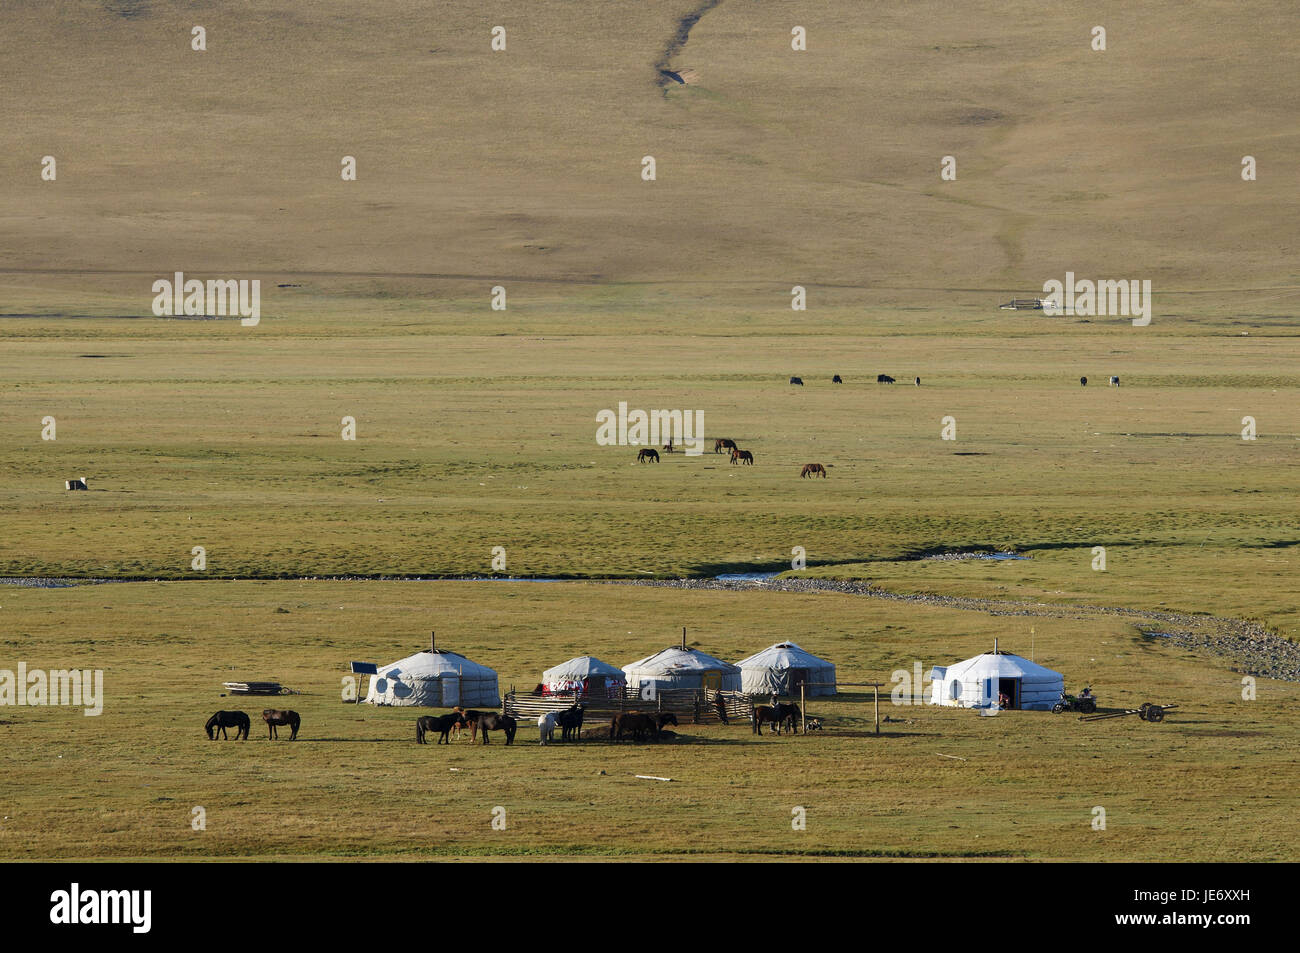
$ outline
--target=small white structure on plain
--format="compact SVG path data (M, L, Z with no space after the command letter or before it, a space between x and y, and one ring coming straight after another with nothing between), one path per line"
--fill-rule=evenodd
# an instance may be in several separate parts
M65 486L68 491L79 490L84 491L88 489L87 478L84 476L78 479L74 479L65 481Z
M995 644L994 652L982 654L949 666L934 667L929 674L932 685L930 704L979 709L996 708L1049 711L1062 697L1064 690L1064 675L1016 655L998 652ZM1005 695L1008 703L1000 707L999 698Z
M372 676L365 702L380 706L471 707L494 708L500 705L497 673L454 652L433 648L380 667L378 673Z
M600 697L616 697L621 694L625 681L624 670L593 656L580 656L548 669L542 673L542 684L551 693L579 692Z
M836 694L836 668L834 664L809 653L793 642L781 642L773 645L736 663L741 671L742 691L747 695L766 695L797 696L801 685L806 685L806 697L831 696Z
M676 689L741 691L741 670L736 666L689 647L672 646L623 667L628 687L645 691L647 685L653 685L656 692Z

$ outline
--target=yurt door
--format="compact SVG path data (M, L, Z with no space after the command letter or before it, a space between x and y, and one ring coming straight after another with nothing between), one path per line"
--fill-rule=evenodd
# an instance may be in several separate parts
M788 694L792 696L797 696L801 686L808 682L809 678L809 673L807 669L803 668L790 668L788 671Z
M704 689L710 691L717 691L721 689L722 682L721 673L716 671L708 671L703 673L702 682Z
M441 691L441 705L445 707L452 707L460 705L460 677L455 675L441 677L438 681Z
M998 680L999 692L999 701L1004 697L1007 701L1006 707L1010 709L1020 709L1020 680L1015 678L1001 678Z

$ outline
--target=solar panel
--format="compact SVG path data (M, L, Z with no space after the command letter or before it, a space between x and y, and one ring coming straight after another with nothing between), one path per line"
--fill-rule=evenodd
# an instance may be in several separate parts
M359 674L378 675L378 671L376 663L353 661L350 663L352 673Z

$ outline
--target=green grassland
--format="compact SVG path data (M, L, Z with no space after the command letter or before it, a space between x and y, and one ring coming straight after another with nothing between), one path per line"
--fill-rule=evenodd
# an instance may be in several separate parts
M5 657L19 650L30 665L102 667L107 701L99 718L68 708L6 708L0 730L6 763L0 855L11 858L580 856L584 857L917 857L1107 860L1294 860L1298 685L1260 679L1258 700L1241 701L1240 677L1112 619L1031 620L902 605L846 595L684 591L586 583L273 582L120 583L52 591L4 590ZM535 726L522 725L514 746L417 746L412 735L416 711L352 706L341 701L341 680L351 658L390 660L418 648L432 627L440 643L499 669L503 685L533 685L543 668L583 651L623 664L670 643L679 624L701 648L732 660L788 636L837 662L842 682L871 681L989 649L995 636L1004 650L1031 652L1030 623L1036 659L1065 671L1071 687L1090 678L1106 705L1134 706L1148 699L1184 705L1157 726L1130 718L1083 725L1073 715L1011 711L989 719L971 711L882 705L882 735L875 737L870 689L851 688L808 709L827 721L822 734L755 738L747 726L681 727L677 741L655 745L538 746ZM206 741L201 723L221 706L257 712L268 704L291 706L304 716L299 741L267 742L259 718L248 743ZM278 700L218 698L222 680L273 677L305 694ZM808 811L808 830L792 831L791 809ZM506 808L507 830L491 830L492 808ZM194 806L206 808L207 830L190 829ZM1106 831L1092 830L1093 807L1106 808ZM672 777L671 783L635 779L636 774Z
M381 582L373 577L488 575L493 547L506 547L509 576L629 579L788 569L794 546L808 553L802 576L864 579L888 590L1195 613L1257 620L1290 639L1300 637L1296 464L1300 441L1295 100L1300 91L1291 3L1037 5L1029 3L721 3L704 12L679 50L669 40L700 2L530 3L500 13L466 2L171 4L82 2L9 4L0 38L6 94L0 104L0 575L155 580L50 591L0 588L0 663L105 668L110 704L98 720L60 709L0 709L0 753L14 778L0 794L0 857L662 855L1274 859L1294 854L1296 685L1263 681L1259 701L1244 702L1231 664L1144 639L1128 621L1079 611L1037 624L1038 657L1122 704L1167 700L1188 706L1164 725L924 710L875 739L861 693L827 703L825 737L751 739L746 728L685 729L679 745L417 749L408 714L341 705L337 682L348 659L390 660L417 648L431 627L517 684L584 650L622 664L662 647L685 624L706 650L731 659L792 636L857 682L967 656L999 636L1025 651L1023 620L838 595L675 591L591 583ZM206 745L199 730L227 676L279 678L301 689L306 736L297 744ZM711 453L638 466L634 448L596 445L597 412L629 408L703 410L707 437L734 437L757 461L741 468ZM1152 280L1153 323L996 310L1070 271L1084 278ZM153 281L174 273L262 281L260 325L153 317ZM928 552L998 548L1031 557L1006 563L926 561ZM661 64L692 71L690 84L661 83ZM487 828L494 804L512 812L509 833ZM809 832L789 831L793 805L810 807ZM210 809L209 831L189 831L190 806ZM508 51L490 52L489 29L507 26ZM808 28L808 52L790 51L792 25ZM828 479L800 480L804 462L827 464ZM1093 24L1107 26L1108 50L1088 49ZM207 28L208 52L188 48L193 24ZM339 179L342 156L358 157L358 181ZM1258 158L1259 180L1241 181L1241 156ZM1088 827L1095 804L1111 813L1106 833ZM942 156L957 157L957 181L939 180ZM40 180L43 155L58 158L57 181ZM791 311L792 286L807 288L808 310ZM91 491L66 494L63 480L85 475ZM340 440L342 417L356 417L357 440ZM508 310L489 308L495 285L507 288Z

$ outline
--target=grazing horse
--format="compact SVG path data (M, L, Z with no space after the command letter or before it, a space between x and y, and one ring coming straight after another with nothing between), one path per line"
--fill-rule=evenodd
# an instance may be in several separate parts
M268 727L268 740L278 737L277 726L283 725L291 728L291 740L295 740L300 726L300 718L297 712L290 710L277 710L269 709L263 711L262 716Z
M658 711L654 716L658 728L661 732L666 725L670 724L675 727L679 727L678 720L674 712L669 711Z
M837 374L835 374L832 379L832 383L843 383L841 376Z
M581 732L585 711L585 705L578 704L557 714L557 721L562 730L561 741L581 740Z
M660 459L658 452L651 448L644 448L639 451L637 457L637 462L640 463L650 461L658 463Z
M465 726L463 712L454 711L440 716L423 716L417 719L416 735L417 743L426 744L425 737L426 733L436 731L440 734L437 744L450 744L449 735L452 729Z
M733 450L737 449L734 441L730 439L722 438L715 439L715 446L714 453L720 453L723 449Z
M755 705L752 710L751 721L751 732L761 736L763 722L770 722L779 733L778 709L774 706L768 705Z
M790 385L804 386L804 383L800 377L791 376L790 381Z
M480 713L474 724L476 731L482 733L484 746L489 744L489 730L500 730L505 733L507 746L512 744L517 728L517 722L513 717L494 712Z
M552 741L553 732L559 720L559 712L552 711L545 713L538 718L537 722L539 729L540 737L539 744L546 745Z
M808 463L803 466L801 473L801 478L812 477L819 475L824 478L827 477L826 469L821 463Z
M631 733L633 740L638 741L642 740L643 736L648 734L652 740L659 740L659 725L655 718L647 714L639 712L623 712L615 715L611 721L610 732L610 738L614 741L621 741L625 732Z
M225 729L232 726L237 729L236 740L248 738L251 723L248 715L241 711L226 711L222 710L215 713L205 724L205 730L209 740L215 740L218 730L223 738L228 740L228 735Z
M877 380L878 383L887 383L891 384L895 383L895 379L887 374L879 374Z
M733 454L733 463L737 461L745 465L753 465L754 459L752 452L745 450L736 450Z

